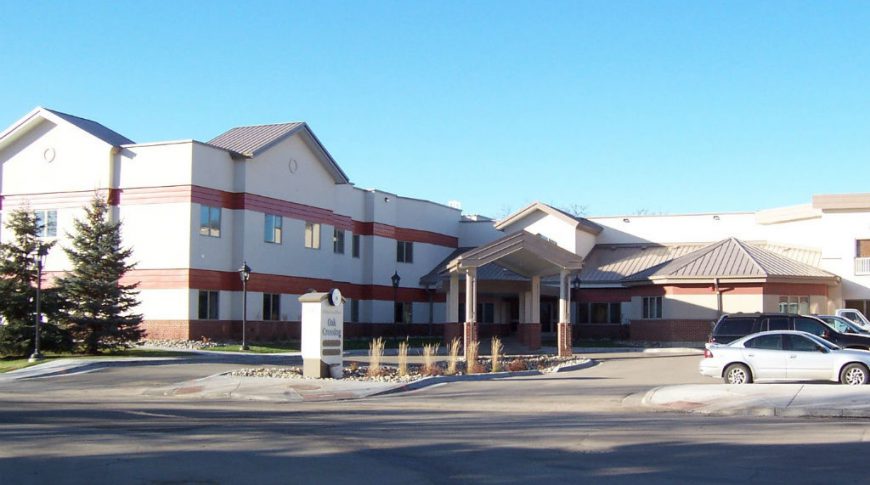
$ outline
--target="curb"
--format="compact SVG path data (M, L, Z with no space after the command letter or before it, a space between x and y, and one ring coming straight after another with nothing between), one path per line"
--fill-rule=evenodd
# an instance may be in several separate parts
M397 387L372 394L369 397L412 391L439 384L452 382L473 381L481 381L517 377L544 375L553 373L566 372L582 369L597 365L596 361L587 359L581 362L565 365L555 366L550 372L544 372L540 370L532 370L520 371L464 375L444 376L433 376L427 377L401 385Z

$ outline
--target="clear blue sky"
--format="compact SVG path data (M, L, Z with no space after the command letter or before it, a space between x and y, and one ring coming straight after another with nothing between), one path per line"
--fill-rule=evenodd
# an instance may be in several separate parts
M640 210L669 213L735 211L808 203L813 193L870 192L870 4L863 2L470 1L298 2L46 2L6 2L0 22L0 124L4 127L39 105L94 119L139 142L192 138L205 141L234 126L306 120L355 184L436 201L460 200L466 212L498 216L538 199L557 206L586 205L588 215L632 214Z

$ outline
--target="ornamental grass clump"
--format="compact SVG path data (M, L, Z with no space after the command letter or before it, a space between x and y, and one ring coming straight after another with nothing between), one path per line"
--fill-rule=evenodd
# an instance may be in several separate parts
M398 365L398 369L397 371L399 376L403 377L408 375L408 353L409 343L407 340L399 343L398 348L398 353L397 357Z
M457 372L457 365L460 348L460 340L457 338L453 338L450 343L448 347L448 364L447 369L445 373L447 375L455 375Z
M481 370L478 360L479 342L477 341L472 341L468 343L466 350L466 374L478 374Z
M423 363L422 374L427 376L438 375L441 373L439 368L435 361L438 351L439 345L437 344L428 344L423 346Z
M368 377L376 377L382 375L381 362L384 352L384 340L379 337L372 340L369 347L369 358Z
M503 354L503 345L500 339L496 336L493 336L491 344L491 372L495 373L502 371L501 364L500 360Z

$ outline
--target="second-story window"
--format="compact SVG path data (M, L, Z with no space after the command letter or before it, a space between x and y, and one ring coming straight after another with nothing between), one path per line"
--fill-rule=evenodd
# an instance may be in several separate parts
M57 211L54 209L50 209L46 210L38 210L34 211L38 230L37 236L45 238L56 237L57 233Z
M360 256L360 235L356 234L352 234L352 257L355 258L359 258Z
M282 241L282 226L283 220L282 216L269 214L265 214L264 238L265 242L280 244Z
M220 237L221 223L221 208L202 205L200 207L200 234L204 236L216 237Z
M305 222L305 248L320 249L320 223Z
M413 242L401 241L397 241L397 262L409 263L413 263Z
M339 254L344 254L345 250L345 232L343 229L335 228L333 238L333 245L334 253Z

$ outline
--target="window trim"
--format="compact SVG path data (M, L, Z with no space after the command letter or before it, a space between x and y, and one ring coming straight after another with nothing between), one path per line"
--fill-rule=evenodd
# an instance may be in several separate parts
M408 241L396 240L396 261L402 263L413 264L413 241Z
M658 320L663 319L663 304L664 298L661 296L643 296L641 303L641 311L642 319Z
M267 293L263 292L262 309L262 319L265 321L281 321L281 293Z
M198 290L198 310L197 315L199 320L219 320L220 314L220 292L216 290ZM203 309L203 296L205 296L205 306Z
M358 234L352 234L352 243L351 256L354 258L359 258L360 256L361 240L361 236Z
M340 229L334 226L333 237L333 250L334 254L345 254L345 233L344 229Z

